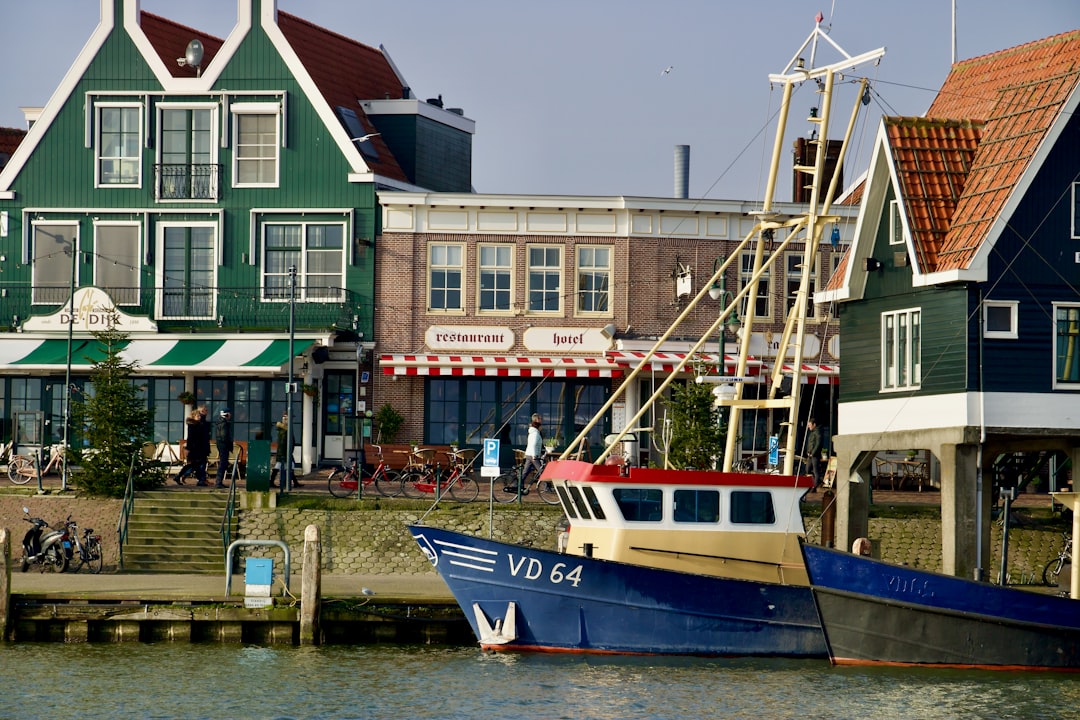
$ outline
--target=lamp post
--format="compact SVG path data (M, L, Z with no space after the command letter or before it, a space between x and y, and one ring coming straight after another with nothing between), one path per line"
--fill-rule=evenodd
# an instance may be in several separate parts
M283 457L282 464L282 480L281 487L282 491L291 491L293 483L293 427L294 423L293 410L293 397L296 387L294 375L295 314L295 302L297 269L294 264L288 268L290 289L289 302L289 335L287 401L288 426L286 435L287 439L287 457Z
M720 328L718 341L719 347L718 369L721 376L725 375L726 366L725 357L725 339L727 330L731 329L736 336L741 323L735 308L731 307ZM729 407L731 402L740 396L740 388L734 383L729 382L720 385L713 390L720 402L721 412L720 423L727 423L723 410L725 406ZM725 278L722 274L709 289L710 298L720 301L722 307L721 314L729 310L729 306L734 302L734 295L725 289ZM714 262L714 276L722 259L718 258ZM730 469L730 463L725 463L725 469ZM730 422L726 431L731 434Z
M72 382L71 377L73 340L73 330L75 319L74 294L78 254L75 247L75 237L71 238L68 250L72 258L69 288L69 315L67 325L67 348L66 359L63 446L63 458L61 464L61 491L67 490L69 451L69 432L71 421Z

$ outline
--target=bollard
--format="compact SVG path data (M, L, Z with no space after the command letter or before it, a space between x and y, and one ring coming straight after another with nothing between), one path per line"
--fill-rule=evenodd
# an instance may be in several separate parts
M10 532L5 528L0 528L0 567L0 637L4 640L10 639L11 623L10 613L11 603L11 571L10 548Z
M821 546L831 548L835 547L835 531L837 508L836 510L835 494L831 488L825 490L822 495L822 502L821 533L820 542Z
M301 586L300 625L299 639L300 645L319 645L319 624L321 593L321 545L319 528L315 525L308 525L305 529Z

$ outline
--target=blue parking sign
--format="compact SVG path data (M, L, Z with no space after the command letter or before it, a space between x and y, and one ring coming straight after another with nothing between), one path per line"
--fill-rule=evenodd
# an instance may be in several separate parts
M484 439L483 444L483 466L488 467L499 467L500 445L500 439Z

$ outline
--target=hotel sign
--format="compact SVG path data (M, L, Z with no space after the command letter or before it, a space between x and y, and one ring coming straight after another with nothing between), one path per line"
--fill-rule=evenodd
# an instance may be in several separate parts
M600 329L590 328L534 327L526 330L523 335L523 343L528 350L536 352L557 353L598 353L612 348L612 339Z
M429 326L425 333L425 345L432 350L456 350L486 352L496 351L505 352L512 348L514 341L514 335L510 328L486 326Z
M72 302L51 315L30 317L22 325L23 331L40 332L67 332L70 324L72 331L83 333L102 331L115 327L124 332L157 332L157 325L148 318L130 315L119 310L107 292L95 287L83 287L76 290L72 298Z

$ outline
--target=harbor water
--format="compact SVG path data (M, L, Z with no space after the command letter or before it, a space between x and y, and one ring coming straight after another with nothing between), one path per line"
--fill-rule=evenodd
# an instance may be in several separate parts
M1080 712L1080 677L1065 674L912 669L833 668L825 661L492 654L473 648L416 646L265 647L212 644L85 644L28 643L0 645L0 717L5 718L397 718L564 718L569 719L772 718L1075 718Z

